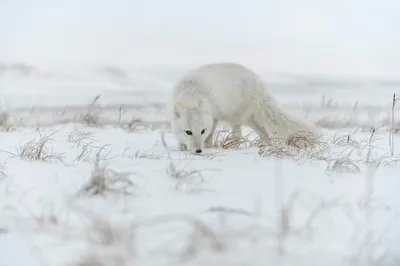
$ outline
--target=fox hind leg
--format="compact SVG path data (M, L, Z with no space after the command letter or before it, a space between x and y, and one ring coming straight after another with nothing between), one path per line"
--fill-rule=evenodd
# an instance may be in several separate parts
M232 133L232 137L236 139L238 139L242 138L242 136L241 125L239 124L231 124Z
M242 134L241 125L239 124L231 124L232 132L232 141L236 142L235 143L235 146L239 146L241 142L242 138Z
M262 142L270 138L270 135L267 128L258 121L252 117L247 121L248 126L256 132L256 133Z

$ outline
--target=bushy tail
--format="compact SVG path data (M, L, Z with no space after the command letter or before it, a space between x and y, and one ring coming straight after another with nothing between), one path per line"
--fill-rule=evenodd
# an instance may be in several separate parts
M320 131L314 124L307 120L303 118L297 116L292 113L283 106L270 97L267 99L265 99L263 111L263 115L267 123L268 131L272 131L281 134L287 134L293 132L297 132L301 133L310 134L315 137L322 135Z

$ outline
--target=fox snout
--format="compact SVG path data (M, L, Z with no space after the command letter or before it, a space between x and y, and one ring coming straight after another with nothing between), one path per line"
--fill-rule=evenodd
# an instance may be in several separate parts
M204 143L202 146L201 143L195 142L197 143L192 143L194 144L190 147L192 148L190 149L193 154L202 154L204 147Z
M192 149L191 147L191 152L194 154L202 154L203 151L204 150L198 147L193 147Z

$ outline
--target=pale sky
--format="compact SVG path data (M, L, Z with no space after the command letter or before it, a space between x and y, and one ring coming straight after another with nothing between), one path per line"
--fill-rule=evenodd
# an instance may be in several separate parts
M37 65L59 63L84 65L89 64L188 66L221 61L238 62L261 71L334 74L400 75L400 0L394 0L247 0L243 1L227 0L204 0L198 1L180 0L0 0L0 62L20 61Z

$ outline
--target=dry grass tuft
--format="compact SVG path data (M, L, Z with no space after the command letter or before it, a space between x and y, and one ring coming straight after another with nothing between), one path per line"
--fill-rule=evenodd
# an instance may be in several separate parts
M216 160L214 159L219 158L227 154L220 152L207 152L209 153L205 153L201 155L200 155L203 159L208 160Z
M314 136L299 132L291 132L286 139L280 138L281 137L271 136L269 139L261 141L259 148L258 154L261 156L272 156L280 158L288 158L290 157L300 159L304 159L309 158L316 157L329 148L327 144L319 140Z
M276 138L270 138L268 141L263 143L260 147L258 153L260 156L267 157L273 156L274 157L281 158L296 157L297 153L297 150L287 145L282 139Z
M80 161L91 162L98 159L101 160L108 160L115 157L110 157L112 150L107 148L111 145L105 144L101 146L94 145L97 141L92 137L92 133L86 132L71 132L68 137L68 142L77 144L77 148L81 149L80 153L75 157L74 161L76 162Z
M146 151L137 150L135 153L129 156L130 159L143 159L158 160L162 158L162 154L157 154ZM123 156L125 156L126 151L130 148L126 148L122 155Z
M314 148L319 144L318 138L313 135L309 133L305 133L300 131L294 131L290 133L285 141L286 144L299 150L301 149L305 149Z
M286 157L284 156L291 157L300 150L305 150L316 149L317 146L323 145L315 136L299 131L294 131L289 133L288 137L284 141L282 138L274 136L266 140L258 137L251 139L252 132L247 135L238 138L233 136L233 133L226 130L220 130L215 133L213 142L215 148L228 149L234 149L254 147L260 148L259 153L262 156L271 155L269 156Z
M119 127L128 132L144 131L151 130L159 130L163 129L168 131L169 129L170 131L170 125L169 121L147 121L137 118L133 118L129 121L121 122L118 125Z
M71 132L68 137L68 142L76 144L79 148L82 144L85 144L89 142L92 143L96 141L92 138L93 133L89 132Z
M73 143L74 143L78 146L76 147L81 149L81 152L75 157L74 162L81 161L89 162L93 160L92 155L94 143L98 141L92 138L92 134L91 133L83 132L73 132L69 134L68 138L68 142Z
M213 141L214 145L215 148L230 149L247 148L248 139L244 137L235 137L232 132L229 133L226 130L215 131L217 132L214 135ZM228 134L223 134L227 132Z
M131 158L140 159L145 159L158 160L162 158L162 155L160 154L151 153L144 151L137 150L132 156Z
M53 139L50 137L56 133L56 132L44 137L38 129L39 140L34 139L28 142L23 145L18 149L17 148L15 153L3 151L15 157L19 157L24 160L32 161L33 160L38 161L51 162L55 160L62 162L65 155L64 153L58 153L54 151L54 145L50 150L47 146Z
M96 104L100 97L100 95L97 95L89 106L84 114L79 114L77 118L78 121L83 124L88 126L99 127L102 125L102 119L100 116L99 108L96 108Z
M93 219L89 232L89 240L91 243L104 245L105 246L111 246L120 243L131 243L131 240L132 232L127 232L126 228L112 224L111 222L101 218L97 217L97 218ZM127 241L127 236L130 241Z
M342 146L349 146L356 147L360 144L357 141L351 138L351 134L349 133L343 134L345 133L336 132L332 139L332 143L333 145Z
M374 128L372 130L370 136L358 141L353 135L357 132L348 133L338 132L333 137L324 139L304 138L302 136L294 135L295 137L285 141L280 138L271 137L260 145L259 152L259 156L272 156L280 158L292 158L296 163L303 162L322 161L327 163L327 171L344 172L360 172L359 162L366 165L373 163L378 165L395 166L400 162L400 156L385 154L378 151L383 149L376 144L379 139Z
M95 161L91 176L87 184L82 187L78 192L78 196L85 195L93 196L98 195L106 196L106 193L111 192L124 195L130 195L134 194L130 191L137 187L130 179L131 173L120 173L106 167L99 166L99 157ZM134 173L135 175L139 175L138 173Z
M10 132L14 130L14 126L12 126L10 114L5 111L0 110L0 131L6 132Z
M173 161L166 142L164 134L162 131L161 137L162 143L167 153L169 164L166 171L169 178L175 182L174 189L179 190L183 190L186 186L186 192L196 192L199 190L196 188L188 188L187 185L195 185L199 183L204 183L204 178L202 172L195 170L186 170L188 165L190 162L183 167L179 169L177 165L175 165ZM202 169L205 170L217 170L215 169Z
M146 126L143 120L134 118L132 120L127 123L121 125L123 129L129 132L137 131L138 130L142 129L146 129Z
M237 137L233 136L233 132L231 132L227 130L220 130L216 131L213 137L213 148L226 149L237 149L241 148L258 147L261 143L262 142L259 137L257 137L252 140L250 138L252 133L250 133L245 136Z
M196 257L202 252L208 250L214 252L219 253L223 252L227 250L229 245L228 237L223 233L218 232L203 222L195 219L187 220L190 224L192 229L187 238L186 243L187 243L186 247L181 255L182 260L186 261L192 259Z
M136 252L134 246L134 227L119 226L119 225L111 223L111 221L98 217L90 216L90 224L88 229L87 239L90 244L90 248L86 251L85 255L77 259L75 263L69 264L72 266L126 266L131 265ZM86 217L89 213L85 213Z
M328 162L327 171L332 171L341 173L354 172L360 172L360 169L356 162L347 157L342 157L344 158L333 159Z

